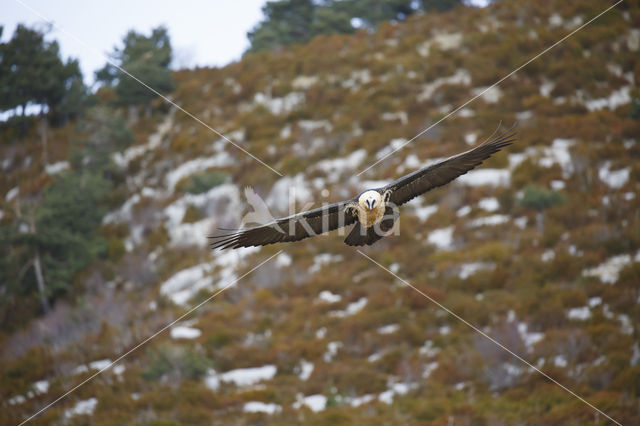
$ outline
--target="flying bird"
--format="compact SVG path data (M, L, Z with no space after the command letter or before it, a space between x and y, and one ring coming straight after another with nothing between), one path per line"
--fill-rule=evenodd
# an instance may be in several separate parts
M380 188L366 190L351 199L331 204L272 221L264 225L220 235L210 236L212 249L222 249L269 245L274 243L298 241L310 237L355 224L344 241L346 245L355 246L370 245L382 238L392 229L399 215L397 207L432 189L446 184L473 169L493 154L514 142L515 134L513 127L467 151L410 173Z

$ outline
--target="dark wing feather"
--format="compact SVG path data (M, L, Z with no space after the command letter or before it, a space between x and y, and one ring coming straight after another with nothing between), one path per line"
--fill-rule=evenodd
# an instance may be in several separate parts
M352 224L358 219L348 208L345 212L345 207L355 200L347 200L279 219L269 224L222 235L210 236L212 249L221 248L221 249L257 246L262 246L279 242L288 242L297 241Z
M471 170L480 164L490 156L502 148L511 144L515 139L515 132L512 128L486 141L472 149L463 153L450 157L443 161L413 172L387 185L382 191L390 190L391 192L389 200L397 205L401 205L422 194L434 188L444 185Z

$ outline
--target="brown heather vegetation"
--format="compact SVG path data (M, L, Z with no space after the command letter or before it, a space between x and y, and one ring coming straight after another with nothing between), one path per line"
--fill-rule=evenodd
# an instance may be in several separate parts
M458 183L427 193L414 206L439 205L435 214L421 222L410 205L403 207L400 236L388 237L364 251L432 297L483 330L623 424L640 424L640 263L636 254L640 248L640 120L632 118L632 102L590 111L585 101L603 98L628 85L630 98L640 98L640 56L626 39L640 27L640 8L635 2L625 2L499 86L502 94L497 104L481 98L466 107L476 114L452 116L364 175L364 179L395 179L409 154L425 161L466 150L465 135L476 132L479 141L494 131L499 120L508 125L519 117L518 143L487 161L482 168L509 169L509 154L528 156L512 169L509 186L469 186ZM124 373L105 372L36 418L33 424L453 424L608 424L606 419L344 245L341 238L332 234L289 245L266 247L246 258L234 272L237 277L282 248L292 264L280 267L273 260L188 316L201 335L191 340L174 340L166 331L123 360ZM324 36L270 53L251 54L221 69L180 70L174 73L176 102L224 134L244 130L234 141L286 175L302 173L307 181L328 176L312 167L317 161L344 157L363 147L367 159L329 185L329 202L342 198L340 183L377 159L375 155L395 138L408 139L474 95L472 89L490 85L574 28L574 16L585 22L610 4L603 1L503 1L484 9L460 8L448 13L411 16L405 23L384 23L377 32ZM75 278L72 289L46 317L31 318L38 301L24 301L26 320L15 312L0 336L1 424L16 424L92 373L72 374L74 367L104 358L113 360L187 310L160 292L160 285L179 271L219 258L199 241L183 248L171 244L171 230L160 212L174 201L226 182L267 195L279 177L227 143L223 148L233 162L182 179L167 198L141 197L128 221L103 224L100 231L107 241L106 252ZM165 176L185 161L212 155L218 137L179 111L158 148L129 162L107 202L114 210L145 186L162 190ZM9 131L0 135L1 157L12 159L0 183L1 194L19 185L21 197L36 192L55 179L43 171L38 133L34 127L19 140ZM247 388L223 381L215 392L204 384L209 368L217 373L274 364L276 376ZM143 145L170 114L166 105L154 100L153 115L128 124L137 145ZM71 124L50 131L49 162L69 160L70 144L81 131ZM547 191L560 179L562 200L539 208L521 201L526 187ZM631 255L612 284L582 273L620 255ZM257 93L280 99L300 91L305 100L278 114L254 102ZM570 166L540 162L555 139L571 139ZM417 99L426 86L461 69L468 71L470 84L444 83L422 102ZM461 45L445 51L433 42L426 57L417 48L438 34L461 33ZM453 249L440 250L426 241L431 232L453 225ZM611 188L598 175L608 161L610 171L629 169L629 179L619 188ZM320 394L327 398L325 411L293 407L299 397ZM79 401L97 398L94 415L65 417L65 412ZM191 203L181 223L191 225L217 212ZM274 414L242 412L244 404L253 400L282 407ZM34 382L47 379L49 390L14 405L9 398L28 394ZM394 383L410 384L406 394L395 394L391 405L377 399ZM362 310L345 318L332 315L365 297L368 302ZM509 218L504 224L473 226L472 221L499 214ZM313 271L314 259L323 252L342 257ZM331 129L303 129L300 120L329 121ZM498 199L497 211L485 212L477 203L488 196ZM461 277L461 265L477 262L491 266ZM308 381L299 379L301 359L315 364ZM316 301L321 290L342 296L333 305ZM527 346L520 324L530 333L543 333L542 339ZM188 302L190 307L212 295L211 288L199 291ZM342 343L330 362L324 360L329 342ZM352 407L349 399L373 394L373 401ZM208 273L220 287L231 283L232 277L219 282L218 268ZM383 113L406 112L406 119L382 119ZM133 176L145 176L144 186L127 185ZM308 88L299 87L301 76L316 78ZM583 320L568 313L581 308L590 314ZM382 335L378 328L394 323L398 329ZM140 241L128 248L133 232L140 232ZM437 363L427 378L422 376L429 363ZM540 93L545 82L553 83L549 94ZM467 215L458 214L465 205L472 208ZM544 227L537 227L538 214L543 215ZM102 104L112 95L99 93ZM433 351L421 350L429 340Z

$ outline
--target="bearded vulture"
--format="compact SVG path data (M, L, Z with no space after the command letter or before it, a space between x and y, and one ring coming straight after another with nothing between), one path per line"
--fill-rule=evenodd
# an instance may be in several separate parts
M293 242L355 224L344 241L347 245L354 246L370 245L386 235L392 228L399 215L397 207L432 189L446 184L476 167L493 154L514 142L516 133L512 128L480 144L472 149L410 173L381 188L365 190L356 197L276 220L265 225L214 236L210 236L212 249L221 249L260 246L281 242Z

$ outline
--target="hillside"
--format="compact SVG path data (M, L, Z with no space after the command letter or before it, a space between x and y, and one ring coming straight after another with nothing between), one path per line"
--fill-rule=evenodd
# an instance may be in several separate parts
M151 116L126 123L134 139L111 156L115 184L106 197L99 232L107 242L105 252L73 279L72 291L58 298L50 313L25 321L22 310L37 309L37 299L15 307L2 326L0 364L1 424L17 424L223 288L232 286L35 418L35 424L605 424L608 420L343 243L337 232L296 243L211 253L206 236L217 228L236 228L249 209L243 189L250 185L276 215L287 214L290 191L294 187L296 210L354 196L360 189L396 178L430 162L463 151L487 138L498 126L518 122L518 142L448 186L434 190L402 207L399 232L362 251L623 424L640 424L640 196L640 6L626 1L364 174L357 174L609 6L605 1L502 1L483 9L459 8L451 12L411 16L405 23L384 23L377 32L324 36L270 53L251 54L223 68L177 71L172 100L281 173L277 175L182 112L156 99ZM71 124L52 131L48 165L45 169L35 128L17 142L13 134L2 134L0 194L4 194L0 222L9 223L19 202L70 173L77 163L71 154L78 138L94 130Z

